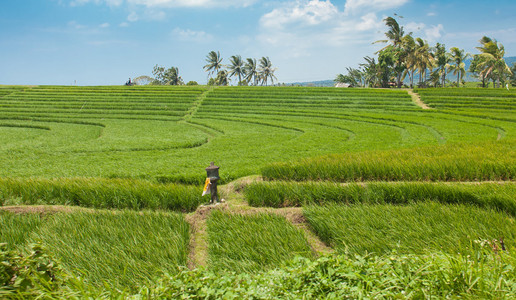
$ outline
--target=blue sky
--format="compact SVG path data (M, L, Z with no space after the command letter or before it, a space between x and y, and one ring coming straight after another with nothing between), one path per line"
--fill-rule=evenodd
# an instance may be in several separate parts
M213 49L220 52L226 64L231 55L257 58L268 56L276 68L278 82L289 82L333 79L337 73L345 73L346 67L357 67L364 56L371 56L383 46L371 42L384 38L385 27L382 21L386 16L401 15L400 23L407 31L425 39L431 44L438 42L445 43L448 48L456 46L474 54L480 38L485 35L496 39L505 46L507 56L516 56L516 0L452 0L448 1L398 0L287 0L281 1L233 0L3 0L0 11L0 84L46 84L69 85L75 82L80 85L101 85L122 84L129 78L151 74L154 65L177 66L184 81L194 80L205 84L208 76L203 70L206 54Z

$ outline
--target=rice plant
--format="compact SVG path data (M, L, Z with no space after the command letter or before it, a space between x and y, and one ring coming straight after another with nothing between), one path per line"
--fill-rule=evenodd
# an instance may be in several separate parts
M462 253L471 254L474 250L479 248L479 243L494 242L497 248L501 251L501 238L505 249L514 248L516 240L516 226L514 218L504 213L463 205L445 205L432 202L424 202L400 206L390 205L361 205L345 206L341 205L311 206L304 208L304 214L311 226L322 240L336 248L339 252L356 254L371 253L382 254L395 250L400 253L426 253L440 251L448 253Z
M19 214L0 210L0 243L5 243L8 250L19 250L24 248L32 232L37 231L43 220L42 216L38 214Z
M339 184L328 182L308 182L304 183L288 182L260 182L248 185L244 191L246 199L251 206L280 207L337 204L394 204L399 205L425 201L429 200L445 204L461 204L502 211L516 217L516 183L491 183L473 184L455 183L451 184L445 183L404 182L398 183Z
M43 204L50 205L70 205L95 208L108 208L141 210L146 209L183 211L192 211L207 200L201 197L202 187L173 184L157 184L142 180L126 179L73 178L43 179L18 179L0 178L0 200L2 205L39 205Z
M343 182L352 181L470 181L509 180L516 178L516 140L508 140L503 142L496 142L469 144L457 144L409 149L385 151L373 151L333 155L307 159L286 163L275 163L262 168L262 175L267 179L303 181L308 180L326 180Z
M218 271L230 271L243 272L256 271L275 267L296 256L313 257L312 252L302 232L286 221L285 217L263 213L252 215L245 215L226 213L214 210L207 222L209 249L209 268Z
M46 86L42 87L21 87L14 92L6 92L0 99L0 165L0 177L91 177L142 178L153 181L167 182L202 183L204 168L213 160L224 170L221 182L226 182L239 177L256 174L263 168L274 162L298 165L299 160L333 154L368 159L358 166L364 176L370 176L364 169L378 170L372 176L391 178L385 172L394 173L398 170L386 161L389 155L382 161L382 151L449 144L444 150L452 156L459 147L455 143L482 143L479 150L485 153L492 151L483 146L485 141L512 140L516 137L515 122L512 111L513 96L491 89L492 93L465 90L439 89L432 91L420 91L422 98L436 99L444 104L430 111L424 111L414 105L406 92L398 90L386 90L283 87L223 87L211 89L203 87L83 87ZM425 167L426 172L420 176L438 180L462 180L461 173L449 171L457 168L467 170L464 178L473 178L471 173L483 168L480 179L504 180L504 176L512 174L513 159L505 159L499 163L489 157L481 158L486 161L481 164L462 159L458 154L434 168ZM425 161L424 152L408 168L416 168ZM366 154L355 156L353 152L374 151L378 159ZM361 173L356 173L351 180L360 180ZM337 175L325 174L322 166L319 172L332 178ZM378 168L387 170L380 174ZM183 120L188 115L189 123ZM495 153L496 158L504 157ZM300 168L296 173L304 173Z
M46 219L44 224L30 237L33 242L41 242L48 250L53 258L60 262L67 271L98 287L105 285L122 289L133 290L151 283L165 273L176 273L179 266L186 266L189 236L189 227L182 215L171 213L120 211L98 211L90 212L58 213Z

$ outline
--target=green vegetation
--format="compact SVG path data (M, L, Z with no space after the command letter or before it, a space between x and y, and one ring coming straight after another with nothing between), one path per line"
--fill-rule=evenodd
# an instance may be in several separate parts
M472 55L461 49L453 46L448 53L444 44L437 42L434 47L421 38L412 36L412 32L407 33L394 17L388 17L383 20L388 29L385 35L387 39L374 42L377 43L390 43L375 53L378 57L364 57L365 63L360 64L359 69L347 68L348 75L338 74L334 81L338 83L346 83L353 87L378 87L387 88L395 86L401 88L408 76L408 85L413 89L415 76L419 76L417 87L447 87L447 81L446 76L450 73L456 77L456 81L449 83L449 86L461 87L467 85L464 80L466 61ZM493 86L504 87L509 82L512 71L505 61L505 47L495 39L484 36L479 41L481 46L476 48L481 54L475 54L469 68L473 75L482 81L481 87L486 87L486 81L492 80Z
M516 226L514 217L509 217L505 214L472 206L438 204L434 202L424 202L401 206L387 205L357 205L349 206L343 205L311 206L304 208L304 215L319 237L338 251L354 254L371 253L381 254L390 252L393 248L400 253L417 253L421 254L438 251L450 253L460 253L473 254L476 243L496 241L501 237L507 245L514 245L516 237Z
M298 257L285 268L255 273L222 273L203 269L185 270L142 288L136 294L122 291L95 288L76 278L60 272L38 247L26 260L11 253L0 252L0 257L13 263L1 266L18 270L14 275L24 278L27 284L24 288L14 285L0 288L0 295L6 298L44 298L59 299L82 298L107 299L120 298L175 298L240 299L244 298L263 299L273 298L280 299L362 298L367 297L408 299L426 298L509 299L516 297L516 257L510 253L492 253L489 245L485 245L472 256L456 254L404 255L400 256L395 253L382 256L362 255L338 255L323 257L314 261ZM54 276L54 280L50 285L47 278L38 275L37 270L52 264L46 273Z
M217 271L229 270L238 272L255 271L274 267L295 256L312 257L312 253L308 244L301 231L288 223L284 217L268 214L245 215L226 213L215 211L211 215L207 222L207 228L209 236L209 252L210 268Z
M516 90L494 89L462 88L464 89L421 89L415 90L426 104L434 108L439 109L451 115L468 115L474 117L479 117L483 115L483 118L494 119L503 119L514 123L514 111L516 108Z
M276 163L262 168L262 175L267 179L304 181L305 180L327 180L343 182L352 181L475 181L498 180L514 180L516 175L516 140L509 140L504 142L494 142L470 144L459 144L386 151L373 151L356 153L338 154L285 163Z
M252 85L257 86L258 84L267 86L268 81L269 79L273 85L276 78L274 74L276 68L273 68L269 57L262 57L257 65L256 59L251 58L247 58L245 62L240 55L234 55L230 57L230 64L225 67L222 63L223 59L220 54L220 52L210 51L205 60L207 64L202 68L208 73L208 77L216 74L215 78L210 78L207 85L228 86L230 82L230 77L238 77L237 84L239 86L245 86Z
M0 211L0 243L6 243L5 248L9 250L22 249L32 232L38 229L42 222L42 219L40 215L34 214L21 215L8 212Z
M153 298L191 295L248 297L319 298L323 296L376 297L502 297L514 294L514 258L506 252L490 253L472 241L503 237L510 254L514 248L516 148L516 120L513 115L515 90L435 89L415 90L432 109L421 109L405 90L272 87L135 86L119 87L46 87L0 87L0 205L71 205L94 208L129 209L140 212L95 210L54 207L64 213L39 215L0 214L1 242L7 241L9 249L24 253L12 259L19 265L32 264L25 272L31 291L44 298L124 297L130 295ZM256 209L243 209L228 185L224 190L228 203L220 206L224 212L202 208L188 216L194 236L188 251L189 228L181 215L147 210L193 212L203 201L200 191L206 175L204 170L212 160L221 168L221 184L261 172L266 181L249 184L244 194L250 205L274 207L302 206L312 229L339 252L375 251L376 256L331 256L312 261L316 253L322 253L324 246L308 228L298 208L253 214ZM29 271L51 265L53 258L62 268L55 270L56 281L49 286L36 284L40 278ZM233 57L235 76L253 83L257 78L238 71L257 69L256 60L247 60L248 66L237 56ZM177 272L187 264L186 256L208 257L206 269ZM51 253L51 258L31 256L30 243L39 242ZM300 230L280 215L295 212ZM310 260L297 259L284 268L284 261L300 255ZM1 273L9 278L17 267ZM22 288L10 286L5 289L21 292ZM505 182L478 183L484 180Z
M493 108L477 110L465 102L459 110L422 110L414 104L406 91L393 90L277 87L218 87L210 89L198 86L147 86L143 87L26 87L0 97L0 162L3 166L0 177L94 177L138 178L158 182L177 182L202 185L205 176L204 169L213 160L223 169L222 182L228 182L240 177L259 173L262 167L276 161L287 162L304 158L339 153L411 148L430 145L448 144L446 150L454 154L454 143L496 141L510 141L516 138L514 118L510 111ZM505 107L512 102L512 91L505 96L492 99L491 106ZM464 89L445 89L442 93L459 93ZM471 92L469 98L473 101L478 98Z
M516 183L493 183L471 184L455 183L451 184L443 183L433 183L411 182L389 183L346 184L311 182L304 183L286 182L260 182L249 185L245 190L245 196L250 205L255 206L277 207L316 205L322 205L334 203L347 204L406 204L430 200L442 203L457 204L466 204L491 209L496 209L507 213L516 216L516 200L514 196L516 192Z
M106 286L131 290L149 284L165 273L176 273L179 266L186 266L189 236L189 227L181 215L172 213L117 211L93 211L89 212L72 211L46 216L43 221L31 214L15 215L6 212L0 215L2 225L20 225L19 228L9 228L7 234L2 233L2 241L13 241L19 250L25 250L25 243L39 242L51 253L51 257L62 264L67 273L73 274L98 287ZM18 236L18 241L12 238Z
M38 179L16 179L0 178L0 205L39 205L43 204L50 205L70 205L97 208L111 208L122 209L127 208L135 210L149 209L160 210L193 211L201 204L207 201L201 197L202 187L173 184L156 184L141 180L121 179L80 178Z

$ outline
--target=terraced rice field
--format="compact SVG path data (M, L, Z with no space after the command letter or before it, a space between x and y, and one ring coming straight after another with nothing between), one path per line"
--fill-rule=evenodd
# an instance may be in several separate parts
M32 258L30 243L39 243L62 268L56 284L35 285L26 296L114 298L126 297L171 298L188 295L207 298L272 297L280 298L361 297L413 298L450 297L516 297L515 217L516 213L516 113L516 91L485 89L415 89L429 109L422 109L405 90L274 87L74 87L45 86L25 87L0 86L0 207L0 226L0 242L7 242L6 248ZM220 168L222 186L219 191L226 202L216 206L199 206L209 200L200 196L206 168L213 160ZM32 269L25 259L4 260L26 264L15 271ZM0 296L9 292L0 288Z
M411 148L416 146L450 144L457 142L511 140L515 135L514 114L510 105L514 105L515 91L495 91L500 97L492 97L495 105L509 105L507 109L492 109L481 111L465 103L454 112L436 106L434 110L423 110L414 104L406 91L380 90L350 90L327 88L230 87L210 89L199 87L144 87L36 87L18 88L2 87L0 99L0 161L4 167L0 171L0 176L29 177L101 177L142 178L161 182L174 181L201 184L204 178L203 169L212 160L224 170L225 182L244 176L259 173L260 168L272 162L289 161L328 154L363 151Z

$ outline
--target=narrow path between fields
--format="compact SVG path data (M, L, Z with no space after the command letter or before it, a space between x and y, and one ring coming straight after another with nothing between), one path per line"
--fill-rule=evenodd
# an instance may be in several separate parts
M423 109L432 109L432 108L426 105L421 99L419 95L420 94L415 93L412 89L406 89L407 93L411 96L413 102L417 105Z
M182 118L183 121L189 122L195 114L206 98L209 93L213 91L214 87L210 87L210 88L201 94L192 104L192 105L185 115Z
M191 227L191 235L189 247L189 254L187 264L190 269L203 266L207 266L208 260L208 235L206 229L206 221L213 210L221 210L227 213L247 215L262 213L276 214L282 216L294 226L302 231L314 255L318 256L333 253L333 249L320 240L316 234L311 229L303 214L302 208L298 207L276 208L262 208L252 207L247 204L242 193L243 188L250 183L263 180L258 176L248 176L219 187L220 195L224 202L213 205L202 205L193 213L188 214L184 217Z
M207 265L208 249L208 237L206 229L206 221L213 209L218 209L219 207L215 205L211 206L201 206L193 213L185 215L185 219L190 225L190 231L189 252L187 260L187 264L188 268L193 269L197 267L205 266Z

